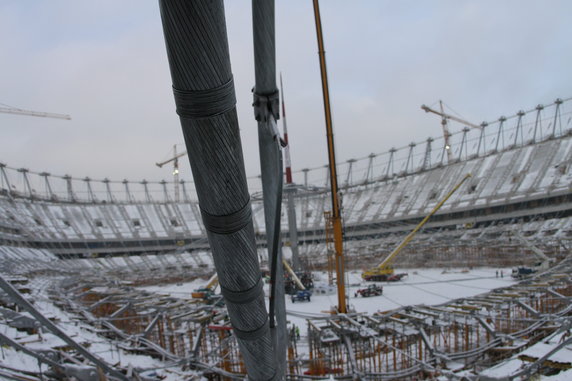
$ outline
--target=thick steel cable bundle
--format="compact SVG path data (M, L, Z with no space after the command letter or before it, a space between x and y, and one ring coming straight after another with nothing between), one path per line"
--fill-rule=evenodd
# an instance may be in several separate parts
M161 0L160 5L166 44L178 113L180 118L204 222L211 247L222 291L250 380L268 380L275 377L276 370L266 309L256 248L234 96L223 5L223 0Z

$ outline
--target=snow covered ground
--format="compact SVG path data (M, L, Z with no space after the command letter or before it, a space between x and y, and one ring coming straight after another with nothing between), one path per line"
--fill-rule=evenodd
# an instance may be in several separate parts
M354 297L356 290L364 287L373 282L363 282L361 278L361 272L354 271L347 274L347 292L349 296L349 305L354 307L357 312L374 312L391 310L402 306L422 304L432 305L444 303L453 299L468 297L487 292L496 288L507 287L515 283L510 276L511 269L476 268L471 270L451 269L414 269L402 270L396 269L396 273L408 273L407 277L398 282L376 282L383 287L383 295L368 298ZM315 293L310 303L304 302L292 303L288 297L286 301L287 309L294 312L317 313L328 310L337 304L337 298L336 294L328 295L320 295ZM192 282L155 286L144 287L146 291L182 298L188 298L193 290L204 286L206 280L197 279ZM314 273L314 282L318 284L327 282L327 277L325 273ZM504 275L501 279L501 270ZM268 292L268 284L265 291Z
M404 270L396 269L396 273L408 273L407 277L398 282L376 282L383 287L383 295L364 298L360 296L354 297L356 291L373 283L361 281L361 272L355 271L347 273L347 293L349 297L348 306L357 312L364 312L371 313L392 310L403 306L424 304L429 305L438 305L454 299L463 298L485 293L496 288L507 287L515 283L510 276L511 269L477 268L471 270L453 269L410 269ZM312 317L326 316L338 303L337 294L323 295L314 293L310 302L292 302L290 298L286 298L286 305L289 322L299 327L302 336L306 335L307 326L306 319ZM144 287L146 291L168 294L174 297L187 298L194 289L204 286L207 280L196 280L192 282L159 286ZM323 273L314 273L314 281L316 285L327 282L327 275ZM268 295L268 284L265 289Z
M515 283L509 275L511 270L507 269L502 269L504 277L500 278L500 269L480 268L463 272L459 269L445 271L441 269L432 269L402 270L396 269L396 273L408 273L407 277L398 282L377 282L376 284L383 286L383 295L364 298L360 296L354 296L357 290L373 282L363 282L361 278L361 272L354 271L347 274L347 293L349 297L349 306L353 307L356 312L366 312L370 313L395 309L404 306L422 304L431 305L444 303L453 299L468 297L487 292L495 288L506 287ZM314 313L330 309L330 307L337 305L337 295L313 295L311 303L303 303L297 302L293 304L287 299L287 309L293 311ZM322 279L328 279L322 274L315 274ZM496 277L496 271L499 271L499 278Z

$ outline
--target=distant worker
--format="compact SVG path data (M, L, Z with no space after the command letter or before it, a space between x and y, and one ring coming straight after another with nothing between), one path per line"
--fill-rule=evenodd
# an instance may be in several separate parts
M500 277L499 276L499 272L497 269L496 274L496 278Z
M298 326L295 326L296 338L298 341L300 338L300 331Z
M501 270L501 278L505 277L504 276L504 272L505 271Z
M561 337L560 341L559 342L559 343L563 343L569 336L570 338L571 333L569 328Z

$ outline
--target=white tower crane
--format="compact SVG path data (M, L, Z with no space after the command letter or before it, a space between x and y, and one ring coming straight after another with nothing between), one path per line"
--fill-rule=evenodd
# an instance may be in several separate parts
M452 120L458 122L472 128L482 129L482 126L477 125L452 115L448 114L444 112L443 103L440 99L439 102L441 111L434 110L424 104L420 107L426 112L430 112L435 114L441 116L442 120L441 122L443 131L444 138L445 148L447 155L448 162L452 162L452 152L449 138L451 134L448 129L448 120Z
M173 157L165 161L156 163L156 164L160 169L164 165L173 162L174 189L175 197L175 202L179 202L180 198L179 193L179 174L178 159L181 157L186 155L187 151L177 154L176 144L173 147Z
M60 119L71 120L71 116L69 115L53 113L45 112L41 112L22 109L11 107L4 107L8 105L0 106L0 113L14 114L19 115L33 116L38 117L55 118Z

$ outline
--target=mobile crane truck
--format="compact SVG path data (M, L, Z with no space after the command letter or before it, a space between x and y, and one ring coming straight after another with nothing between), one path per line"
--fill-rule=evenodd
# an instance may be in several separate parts
M363 272L361 277L366 281L398 281L408 274L405 273L399 274L394 273L393 263L396 257L401 251L413 238L418 231L424 226L431 216L433 216L441 207L461 186L472 174L468 173L464 177L432 210L403 240L379 265Z

